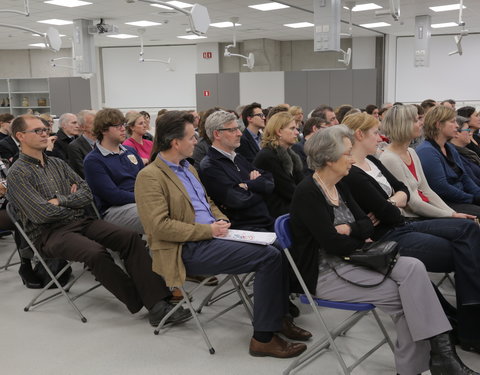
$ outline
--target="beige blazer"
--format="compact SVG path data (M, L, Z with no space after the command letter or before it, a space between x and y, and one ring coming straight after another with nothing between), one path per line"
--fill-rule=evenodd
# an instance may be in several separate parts
M213 239L210 224L201 224L195 223L195 213L188 194L182 182L170 168L160 159L156 157L156 160L140 171L137 177L135 187L135 196L138 213L147 236L153 260L152 270L161 275L168 286L181 286L185 282L186 274L185 267L182 260L182 243L189 241L196 241ZM228 219L207 196L212 212L216 219ZM190 170L198 180L199 179L196 171L191 165Z

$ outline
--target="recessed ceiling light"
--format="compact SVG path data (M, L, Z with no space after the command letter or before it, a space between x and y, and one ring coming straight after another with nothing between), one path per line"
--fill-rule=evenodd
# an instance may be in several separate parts
M45 20L37 21L37 22L46 24L57 25L57 26L73 24L73 21L62 20L58 19L49 19Z
M292 28L301 28L312 27L315 25L309 22L297 22L299 23L284 24L284 26Z
M361 27L370 28L375 28L382 27L391 26L391 24L384 22L375 22L377 23L360 24Z
M186 8L194 6L191 4L179 1L167 1L167 3L178 7L181 8ZM151 4L151 6L168 9L174 9L167 6L158 4Z
M107 37L121 39L137 38L138 37L137 35L125 34L115 34L111 35L107 35Z
M271 2L267 3L260 4L254 5L249 5L248 7L262 11L267 11L276 10L280 9L289 8L289 6L275 2Z
M192 40L193 39L204 39L208 37L204 36L201 36L193 34L189 35L177 36L177 38L188 39Z
M45 43L35 43L33 44L29 44L29 46L35 47L46 48L46 47Z
M434 28L443 28L454 27L458 26L458 24L454 22L449 22L445 23L431 24L431 27Z
M367 4L363 4L355 5L352 9L353 12L365 11L369 10L378 9L382 9L382 6L380 6L374 3L365 3Z
M220 28L224 28L233 27L233 23L228 21L224 21L226 22L211 23L210 26ZM242 26L241 24L237 23L235 23L235 26Z
M44 3L61 6L68 7L77 7L86 5L90 5L93 3L79 0L47 0L49 1L44 1Z
M37 37L41 37L41 35L36 34L32 34L32 36ZM63 34L59 34L60 37L64 37L67 35Z
M460 6L460 4L453 4L449 5L446 5L429 7L432 11L437 12L441 12L455 10L459 10ZM463 10L464 9L467 7L463 6Z
M143 20L144 21L126 22L125 24L134 26L145 27L160 25L161 25L161 23L149 21Z

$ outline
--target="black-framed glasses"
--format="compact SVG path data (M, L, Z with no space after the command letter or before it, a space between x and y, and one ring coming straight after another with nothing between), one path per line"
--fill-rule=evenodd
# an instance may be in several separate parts
M458 132L472 132L475 130L468 128L464 129L457 129Z
M221 131L227 131L232 133L237 131L241 129L240 128L238 125L237 127L229 128L220 128L216 130Z
M20 131L23 133L34 133L38 135L40 135L44 133L48 135L50 134L50 128L45 127L43 128L37 128L30 130Z
M118 124L110 124L109 127L113 127L118 128L125 127L128 125L125 123L122 123Z
M258 114L253 114L252 117L253 117L257 116L261 118L265 118L265 115L262 113L256 113Z

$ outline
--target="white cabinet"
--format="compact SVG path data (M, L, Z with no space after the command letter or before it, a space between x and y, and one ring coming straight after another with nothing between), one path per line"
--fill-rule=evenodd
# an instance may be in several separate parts
M49 82L47 78L19 78L17 79L0 79L0 113L9 112L16 116L30 112L38 114L50 112L50 97Z

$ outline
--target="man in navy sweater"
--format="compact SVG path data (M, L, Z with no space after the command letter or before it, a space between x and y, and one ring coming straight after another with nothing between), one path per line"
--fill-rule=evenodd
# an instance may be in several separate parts
M141 234L145 232L138 216L134 193L134 187L137 174L143 168L144 164L135 150L122 144L126 137L125 126L125 119L122 113L116 109L106 108L98 112L95 118L93 132L97 139L96 148L88 154L84 161L84 167L85 177L94 195L96 204L103 216L104 220L133 230Z

